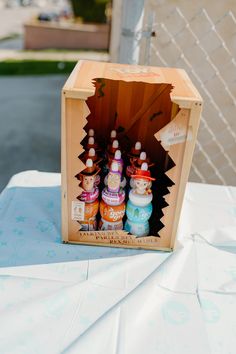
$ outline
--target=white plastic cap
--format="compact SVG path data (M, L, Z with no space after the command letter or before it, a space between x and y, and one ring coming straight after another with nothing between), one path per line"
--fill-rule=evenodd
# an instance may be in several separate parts
M135 145L135 150L141 150L141 144L138 140Z
M140 155L140 160L146 160L146 152L141 152Z
M117 162L113 161L111 165L111 167L110 171L113 172L118 172L119 171L119 167Z
M93 163L92 159L87 159L86 162L86 167L93 167Z
M112 130L110 134L111 139L112 138L116 138L117 134L116 130Z
M88 142L89 145L94 145L94 137L89 137Z
M94 129L89 129L88 135L90 136L88 137L94 137Z
M119 147L119 143L118 140L114 140L112 144L113 149L114 148L118 148Z
M115 160L120 160L121 158L121 151L120 150L116 150L114 157Z
M95 149L94 148L90 148L88 154L88 156L94 157L95 155Z
M142 162L141 169L141 170L146 171L148 170L148 165L145 161L143 164Z

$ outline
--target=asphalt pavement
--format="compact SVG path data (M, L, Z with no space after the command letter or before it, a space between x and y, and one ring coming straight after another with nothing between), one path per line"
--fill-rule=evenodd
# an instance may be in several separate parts
M60 172L60 91L67 77L64 75L48 75L46 76L0 76L0 191L4 188L11 176L15 173L30 169L43 171L56 172ZM85 59L107 61L109 57L107 53L84 51L86 52L71 51L59 52L22 51L23 47L23 23L37 14L41 10L37 7L28 7L6 8L0 7L0 60L11 59L15 59L22 60L26 59L45 60L78 60ZM58 4L51 3L52 8L58 8ZM62 5L65 1L61 0Z
M60 171L60 91L67 77L64 75L48 75L50 76L20 77L0 77L0 190L2 190L12 175L21 171L30 169L44 171L56 172Z

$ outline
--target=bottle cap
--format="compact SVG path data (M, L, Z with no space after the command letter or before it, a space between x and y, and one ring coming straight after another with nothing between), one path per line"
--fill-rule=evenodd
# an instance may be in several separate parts
M94 137L94 129L89 129L88 136L90 137Z
M94 137L89 137L88 141L88 145L94 145Z
M143 164L142 162L141 169L143 171L147 171L148 169L148 165L145 161Z
M141 144L138 140L135 144L136 145L132 147L131 150L130 154L128 155L131 157L136 157L138 158L140 156Z
M75 176L76 178L80 179L80 176L93 176L97 175L100 171L101 169L96 165L98 164L93 163L93 162L91 158L87 158L89 159L86 159L85 166L86 166L84 170L83 170Z
M138 140L135 144L135 150L141 150L141 144Z
M88 154L89 157L94 157L95 155L95 149L94 148L90 148Z
M134 174L130 176L132 177L131 178L137 179L135 178L141 178L149 181L153 181L156 179L151 177L150 170L148 170L148 164L145 162L143 162L141 166L141 168L137 169L136 170Z
M116 138L117 134L116 130L112 130L110 134L111 139L112 138Z
M120 150L116 150L114 157L115 160L120 160L121 158L121 151Z
M90 167L89 168L93 167L93 163L92 159L87 159L86 162L86 167Z
M147 157L146 155L146 151L145 153L144 151L140 153L140 158L139 156L140 160L141 160L145 161Z
M113 148L117 149L119 146L119 144L118 140L114 140L112 144L112 148Z
M119 171L119 167L117 162L115 161L113 161L111 165L111 167L110 171L113 172L118 172Z

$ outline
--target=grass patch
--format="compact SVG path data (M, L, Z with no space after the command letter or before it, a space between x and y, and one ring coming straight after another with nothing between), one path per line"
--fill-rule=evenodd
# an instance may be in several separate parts
M17 33L10 33L9 35L2 37L0 37L0 43L3 42L11 40L17 39L21 37L21 35Z
M67 61L45 60L6 60L4 61L0 61L0 75L39 75L62 74L66 74L71 73L76 63L75 61Z

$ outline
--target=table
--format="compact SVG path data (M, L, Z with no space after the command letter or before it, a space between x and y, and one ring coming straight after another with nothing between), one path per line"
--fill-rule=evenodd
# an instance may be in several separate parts
M84 354L131 354L136 353L159 354L225 354L235 353L236 343L236 247L236 187L219 186L190 183L187 186L178 232L179 248L173 253L127 249L62 244L60 238L60 174L34 171L27 171L14 176L0 196L0 314L0 354L39 354L69 353Z

